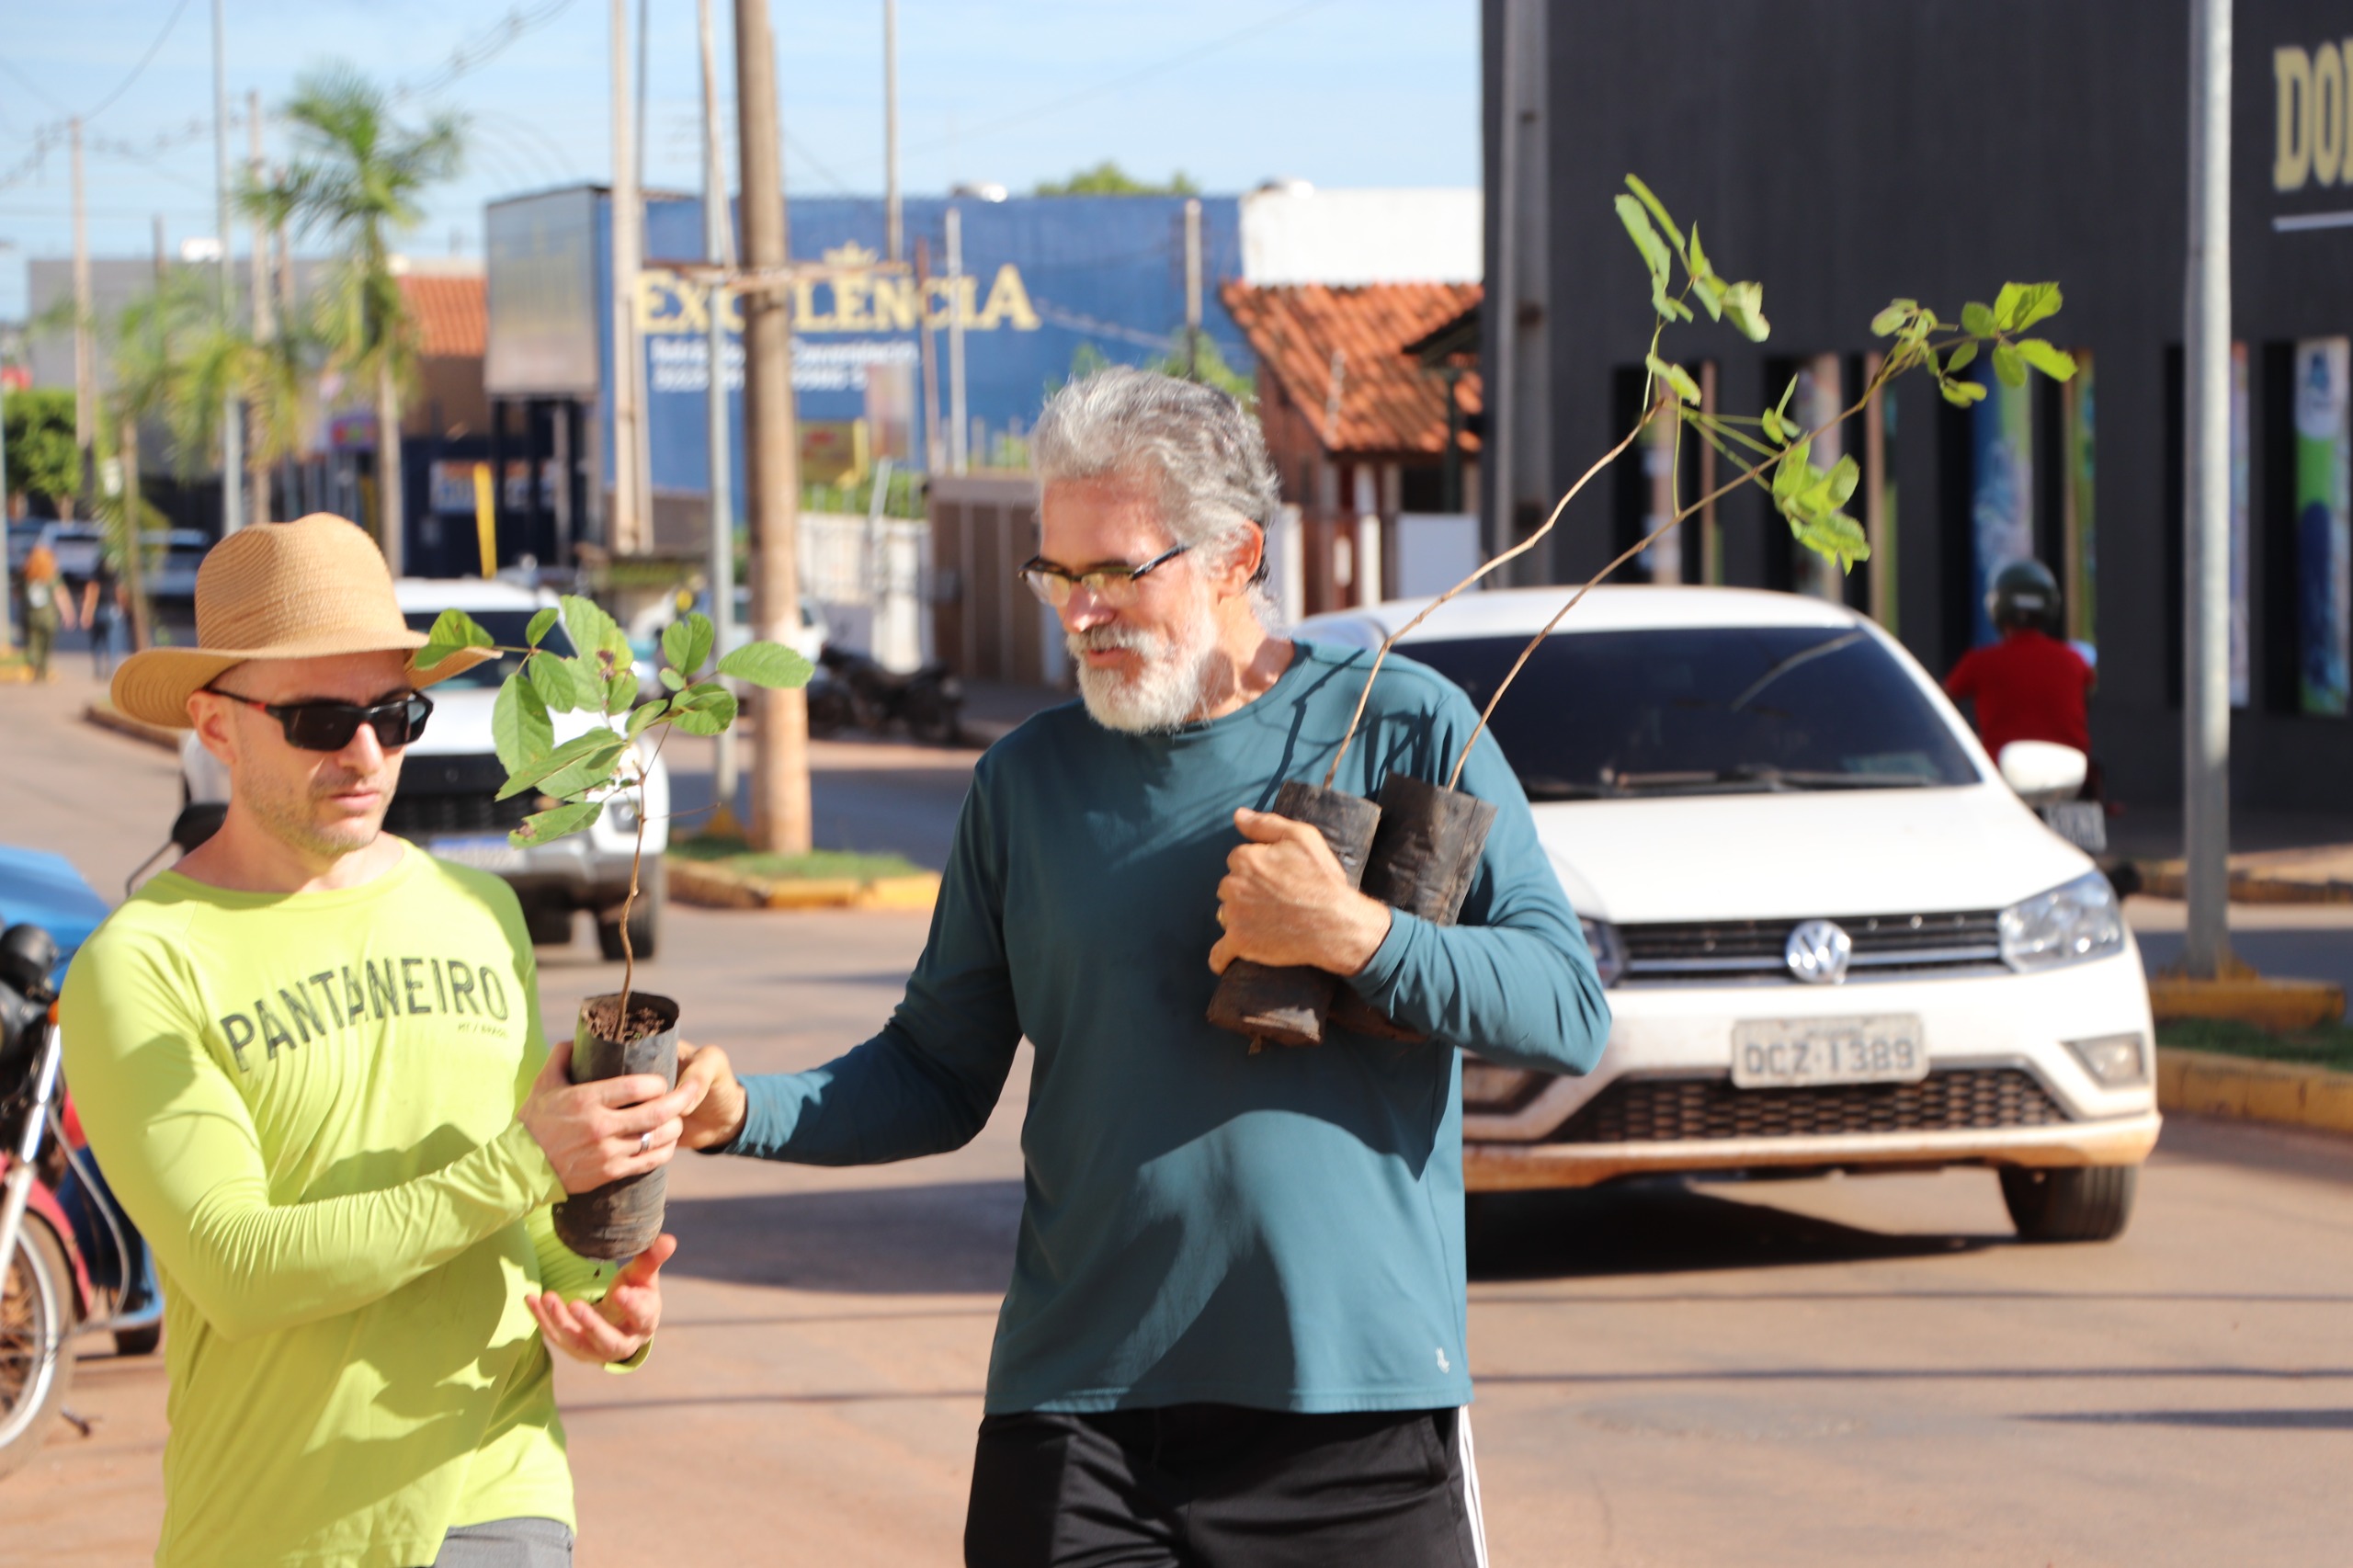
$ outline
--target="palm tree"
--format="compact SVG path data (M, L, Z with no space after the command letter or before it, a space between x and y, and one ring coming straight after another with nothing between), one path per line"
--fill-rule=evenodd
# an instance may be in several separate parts
M315 326L335 369L374 388L377 437L377 530L382 551L396 576L403 570L403 494L400 428L400 389L415 376L417 334L392 267L392 238L422 219L421 193L458 172L463 122L452 114L439 113L414 130L396 121L389 95L349 65L335 65L305 74L281 114L296 135L295 159L274 183L247 189L243 201L248 212L331 244L339 258L329 286L318 297Z

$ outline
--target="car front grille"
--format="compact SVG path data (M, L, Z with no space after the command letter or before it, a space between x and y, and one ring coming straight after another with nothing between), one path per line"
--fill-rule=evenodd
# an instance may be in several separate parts
M2018 1068L1975 1068L1938 1071L1915 1083L1845 1085L1769 1089L1740 1089L1725 1078L1631 1078L1616 1081L1578 1111L1552 1138L1554 1142L1596 1143L1698 1142L1735 1139L1996 1130L2056 1125L2069 1119L2033 1075Z
M450 833L504 833L521 824L533 811L533 795L528 791L502 801L494 799L506 776L495 755L424 755L404 758L400 784L388 809L383 825L386 831L412 839Z
M1688 981L1699 979L1789 978L1783 951L1796 919L1641 924L1618 928L1627 954L1627 981ZM1851 972L1904 973L1983 967L2002 961L1996 911L1839 917L1835 921L1852 939Z

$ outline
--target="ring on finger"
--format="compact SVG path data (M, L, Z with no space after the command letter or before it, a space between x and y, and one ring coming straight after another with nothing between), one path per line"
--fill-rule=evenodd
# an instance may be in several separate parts
M642 1155L650 1152L651 1142L651 1131L642 1132L639 1147L637 1153Z

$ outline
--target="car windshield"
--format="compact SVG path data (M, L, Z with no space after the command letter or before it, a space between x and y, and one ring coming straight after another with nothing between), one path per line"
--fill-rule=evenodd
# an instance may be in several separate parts
M526 646L529 623L534 612L522 610L477 610L467 612L503 649ZM442 683L451 687L495 687L520 666L522 654L503 653L498 658L485 662ZM560 621L551 627L539 646L560 656L571 657L575 651ZM439 611L408 611L404 617L411 630L429 631Z
M1977 772L1946 721L1889 652L1864 631L1830 628L1724 627L1557 634L1540 645L1495 712L1492 727L1531 800L1561 800L1641 795L1963 785L1979 781ZM1515 636L1413 642L1403 651L1451 678L1483 709L1526 643Z

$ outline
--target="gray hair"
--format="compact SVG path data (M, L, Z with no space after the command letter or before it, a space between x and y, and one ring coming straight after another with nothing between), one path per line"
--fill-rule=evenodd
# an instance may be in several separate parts
M1229 394L1206 385L1131 367L1113 366L1063 387L1048 401L1029 440L1032 463L1041 487L1057 482L1148 472L1159 482L1164 519L1176 542L1213 556L1226 557L1242 546L1253 523L1268 535L1280 500L1278 481L1258 421ZM1265 587L1268 569L1263 553L1253 581L1253 597L1263 617L1271 608Z

